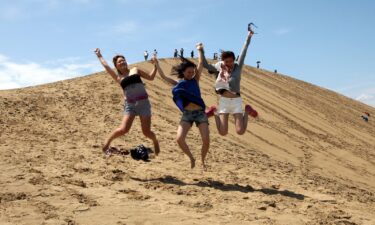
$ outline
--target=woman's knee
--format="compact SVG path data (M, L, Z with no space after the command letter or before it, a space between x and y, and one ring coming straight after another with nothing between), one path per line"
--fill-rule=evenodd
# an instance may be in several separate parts
M220 129L219 132L220 135L225 136L228 134L228 129Z
M142 134L143 132L144 136L151 138L151 137L155 136L153 132L149 129L142 129Z
M238 135L242 135L245 134L246 130L242 128L241 129L237 129L236 131Z
M210 144L210 139L209 138L205 138L202 140L202 144L204 147L208 147Z
M204 145L209 145L210 141L210 138L209 133L205 133L207 134L201 135L202 143Z
M181 144L185 143L185 137L181 136L177 136L176 138L176 142L179 144Z
M124 127L120 127L116 130L122 135L123 135L129 132L130 128Z

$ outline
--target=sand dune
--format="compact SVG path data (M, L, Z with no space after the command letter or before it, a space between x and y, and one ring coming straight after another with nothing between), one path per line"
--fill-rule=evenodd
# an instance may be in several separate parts
M24 89L0 91L0 185L0 224L217 224L375 224L375 122L364 123L360 117L365 110L375 116L375 109L371 107L335 93L292 78L246 66L244 70L242 80L242 95L245 102L249 102L260 112L260 119L250 119L248 132L242 136L236 136L232 122L228 136L222 137L218 135L213 119L210 119L211 145L208 161L209 168L207 172L201 171L199 162L194 170L189 170L189 162L175 143L176 128L181 115L171 99L170 87L158 77L152 82L146 81L146 87L151 97L153 116L153 129L159 138L162 149L161 155L148 163L135 161L128 156L104 157L100 150L102 141L120 122L122 115L122 90L103 72L79 78ZM151 147L151 142L143 137L138 119L129 134L115 141L114 145L127 149L143 143ZM212 87L214 78L205 71L201 83L202 94L208 106L215 104L217 99ZM197 129L193 128L187 139L195 155L199 156L201 142ZM161 65L167 71L178 62L173 59L161 59ZM140 63L135 65L150 71L152 64Z

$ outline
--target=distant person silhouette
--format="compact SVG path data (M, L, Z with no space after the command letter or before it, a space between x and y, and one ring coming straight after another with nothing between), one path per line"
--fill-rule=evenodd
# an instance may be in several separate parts
M174 58L177 58L178 56L178 50L176 48L174 51Z
M260 66L261 61L257 61L256 64L257 62L257 67L259 70Z
M191 53L191 58L194 58L194 50L192 50Z
M158 53L156 49L154 49L153 54L153 55L157 55Z
M183 57L184 57L184 49L182 47L180 50L180 56Z
M144 57L145 61L147 61L149 54L147 50L144 52Z
M213 59L216 60L217 58L217 53L214 53L213 55Z
M274 73L278 73L277 68L276 70L275 68Z
M369 120L370 114L367 112L366 112L361 116L364 121L368 122Z

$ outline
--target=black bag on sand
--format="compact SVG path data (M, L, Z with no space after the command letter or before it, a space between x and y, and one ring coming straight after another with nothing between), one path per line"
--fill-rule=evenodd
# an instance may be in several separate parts
M138 160L149 161L149 156L148 154L150 149L145 147L144 145L139 145L134 148L130 150L131 156L134 160Z

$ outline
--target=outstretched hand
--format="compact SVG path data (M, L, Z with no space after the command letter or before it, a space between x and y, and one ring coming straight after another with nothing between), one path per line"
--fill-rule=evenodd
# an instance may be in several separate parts
M249 30L248 36L251 37L254 35L254 31L252 30L253 29Z
M248 32L249 30L248 35L250 37L252 37L255 33L253 29L253 26L257 28L254 23L249 23L248 26Z
M98 57L102 57L101 53L99 48L96 48L94 51L97 56Z
M155 54L153 54L153 57L151 59L151 63L155 65L155 67L158 63L157 55Z
M203 44L200 42L196 44L196 47L198 51L203 50Z

